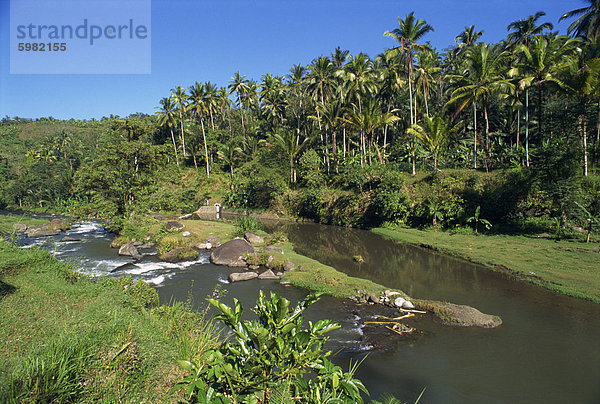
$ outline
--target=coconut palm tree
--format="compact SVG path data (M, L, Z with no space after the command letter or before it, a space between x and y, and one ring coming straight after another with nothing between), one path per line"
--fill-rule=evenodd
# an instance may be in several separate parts
M220 146L217 152L218 158L222 160L230 169L230 175L233 180L234 174L234 168L235 164L239 159L242 153L242 149L238 146L234 140L230 139L230 140Z
M521 44L528 46L533 37L542 34L544 30L553 30L553 24L547 22L537 26L537 21L542 17L546 15L546 13L542 11L538 11L535 15L530 15L527 19L523 19L510 23L507 27L507 31L513 31L507 35L507 42L512 45L512 49Z
M248 80L245 79L246 76L242 76L238 70L234 75L229 82L228 88L231 94L236 93L238 102L238 106L240 110L241 121L243 134L245 135L244 115L243 110L244 106L242 101L248 92Z
M600 2L597 0L585 0L585 2L589 4L588 6L573 10L566 13L560 17L559 21L575 17L579 17L569 26L568 31L569 35L572 35L588 39L598 39L600 36Z
M159 102L162 107L154 107L160 110L155 113L157 114L159 119L159 125L162 126L167 125L170 131L172 139L175 154L176 164L179 165L178 158L177 150L177 146L174 135L173 130L173 126L176 120L175 109L171 98L162 98Z
M437 170L438 157L441 150L447 145L453 134L456 130L456 126L451 127L449 123L441 117L436 115L432 117L426 115L421 123L412 125L411 127L407 129L407 132L417 137L425 147L429 149L433 156L434 160L434 170Z
M324 105L326 100L333 94L336 89L336 75L335 77L336 68L328 57L321 56L313 60L312 64L308 66L309 71L308 76L307 91L313 101L315 110L317 115L317 120L321 141L325 148L325 154L324 158L328 173L330 168L329 159L329 146L321 123L320 112L317 106L319 104Z
M465 27L465 30L455 38L455 42L459 44L458 45L460 49L466 48L474 45L481 36L483 35L484 31L475 31L475 26L471 25L470 27Z
M171 89L171 98L173 99L175 107L178 110L181 129L182 151L184 158L186 155L185 139L184 122L185 117L186 119L187 107L187 103L188 97L184 89L180 85L175 89Z
M307 137L300 141L300 136L289 130L282 130L282 131L273 135L273 145L285 154L288 160L290 169L290 183L292 184L296 182L296 176L295 161L301 151L307 143Z
M529 46L523 44L516 49L520 57L516 73L520 77L519 84L521 88L525 90L526 118L526 153L527 165L529 165L528 141L529 125L529 89L533 87L537 89L537 114L538 136L542 137L542 113L543 89L549 87L565 88L565 84L561 80L560 73L566 69L568 60L577 50L578 41L570 38L553 34L534 36Z
M365 101L362 110L359 110L357 106L353 104L354 107L348 118L343 118L343 121L356 128L365 134L368 144L369 145L363 145L363 149L368 149L368 156L369 164L372 164L371 152L373 147L373 141L376 130L388 124L392 124L400 119L392 113L385 113L381 111L380 106L374 99L370 98ZM383 160L380 153L377 145L375 145L380 164L383 164Z
M463 84L451 93L451 98L445 106L456 106L455 116L469 104L473 105L474 155L474 167L477 168L477 105L479 100L482 101L485 123L485 128L486 150L489 155L489 122L487 106L487 100L491 94L504 88L509 88L511 85L509 81L503 77L501 69L507 55L507 52L494 49L486 43L480 43L466 51L467 68L462 77Z
M413 11L403 19L398 18L399 27L391 31L385 31L383 35L394 39L400 44L391 50L393 52L400 52L404 55L404 59L408 67L408 82L409 94L410 116L410 125L416 123L416 111L413 107L413 87L412 87L414 67L414 51L421 50L425 47L417 43L424 35L433 30L433 27L427 24L425 20L415 19ZM414 153L412 159L413 166L412 173L416 175L416 159Z
M588 176L588 157L587 128L588 120L586 112L589 104L593 97L597 98L599 89L600 79L599 75L600 69L600 60L591 48L585 47L577 56L567 60L568 70L566 74L565 82L567 91L573 94L578 98L580 103L579 116L579 129L582 140L584 155L584 176Z
M207 178L210 176L210 165L204 122L205 116L208 112L208 100L206 94L206 86L196 82L195 85L190 87L190 106L193 116L200 121L205 154Z

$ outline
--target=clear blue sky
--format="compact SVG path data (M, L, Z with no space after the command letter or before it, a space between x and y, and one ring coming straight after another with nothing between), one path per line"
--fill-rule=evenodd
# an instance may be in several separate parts
M561 14L584 5L581 0L467 0L459 1L437 0L360 0L263 0L259 1L223 0L152 0L152 36L151 75L9 75L9 0L0 0L0 118L6 115L33 118L49 116L57 118L96 119L113 114L123 116L136 112L153 113L159 99L169 95L169 90L179 85L187 87L198 81L211 81L221 86L225 85L236 70L257 81L265 72L284 76L294 63L307 64L317 56L328 55L337 45L354 53L364 52L373 57L394 44L391 39L382 36L383 32L397 27L397 18L414 11L416 16L425 20L436 29L424 38L440 51L454 43L454 39L465 27L473 24L484 33L483 40L494 43L505 37L507 24L542 10L548 14L540 21L549 21L562 33L566 33L568 22L557 22Z

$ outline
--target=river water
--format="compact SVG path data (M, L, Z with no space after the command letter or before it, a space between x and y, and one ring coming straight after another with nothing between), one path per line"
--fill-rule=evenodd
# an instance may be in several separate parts
M308 310L308 319L331 318L343 326L333 333L327 348L338 353L334 361L345 366L368 355L358 369L357 376L364 381L374 399L384 393L391 393L404 402L413 402L426 387L421 403L559 403L600 403L600 305L554 294L539 287L514 281L473 264L419 248L399 244L367 231L311 224L283 224L276 229L286 231L298 252L318 260L350 275L369 279L392 288L398 288L415 297L471 305L484 312L501 316L505 324L496 329L458 328L443 326L427 316L410 322L421 331L418 336L403 339L389 334L384 349L374 348L362 325L378 308L357 309L348 301L324 297ZM157 289L161 302L182 301L191 297L200 308L205 306L204 299L218 285L226 294L223 300L230 303L236 296L250 312L260 289L274 291L294 301L301 299L307 292L271 281L255 280L231 284L226 281L231 269L210 264L207 253L202 253L197 261L172 264L161 262L155 251L144 252L143 260L134 267L111 275L111 270L132 260L117 255L117 251L108 247L113 235L104 231L99 222L74 224L66 234L81 241L61 242L63 235L45 239L25 239L20 241L24 248L43 245L61 259L69 261L91 276L129 276L146 281ZM361 265L352 260L353 255L360 255L367 261Z

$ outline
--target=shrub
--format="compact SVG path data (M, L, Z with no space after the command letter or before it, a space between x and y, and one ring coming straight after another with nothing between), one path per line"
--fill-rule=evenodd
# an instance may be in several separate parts
M261 290L254 311L259 319L242 321L242 304L234 298L234 307L230 307L214 299L207 299L219 312L215 318L227 326L233 334L233 340L223 343L220 348L207 351L199 361L190 360L179 363L190 373L174 387L185 388L191 399L201 402L268 402L276 397L278 402L297 402L302 403L347 402L363 403L361 392L368 393L361 381L353 377L356 366L345 372L325 358L331 354L322 350L327 339L326 333L340 326L328 320L320 320L315 323L309 322L308 328L303 328L303 312L318 299L319 295L310 295L298 304L294 309L290 309L290 302L274 293L268 299ZM305 378L311 371L318 376Z
M235 236L244 237L245 231L250 231L254 232L261 229L261 226L257 219L251 216L244 215L237 218L236 223Z

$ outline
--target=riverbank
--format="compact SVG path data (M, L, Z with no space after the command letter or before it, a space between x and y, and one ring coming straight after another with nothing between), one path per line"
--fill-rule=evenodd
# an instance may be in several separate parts
M397 227L399 228L374 228L373 232L387 237L396 241L435 250L476 263L481 264L493 270L507 274L512 277L539 285L559 293L600 303L600 272L597 265L600 260L600 245L596 243L585 243L578 241L562 240L524 236L458 234Z
M0 239L0 340L4 341L0 349L0 360L3 364L3 370L0 374L0 402L8 402L179 402L186 398L182 392L171 392L172 385L186 374L177 364L177 359L197 357L208 348L215 346L218 340L210 325L197 313L192 312L183 304L155 307L158 297L154 290L143 282L133 282L130 278L93 280L75 272L69 264L58 261L47 251L40 249L19 249Z

